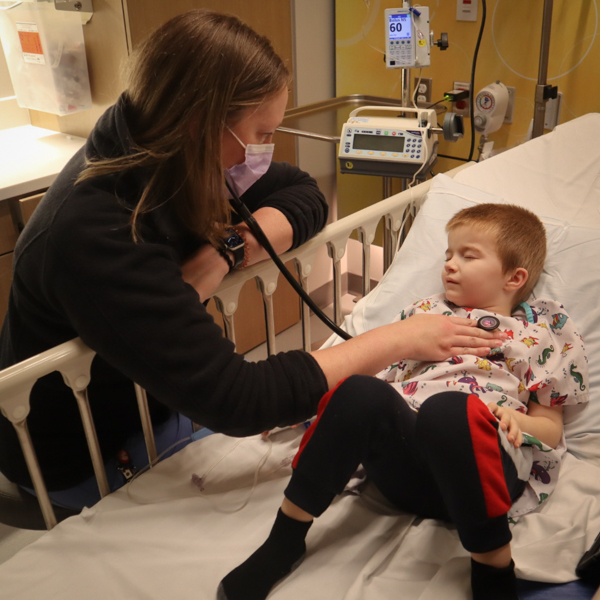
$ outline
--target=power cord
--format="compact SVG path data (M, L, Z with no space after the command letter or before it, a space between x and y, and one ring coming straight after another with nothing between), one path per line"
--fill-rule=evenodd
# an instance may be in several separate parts
M487 10L486 0L482 0L482 18L476 46L474 51L470 83L469 109L471 117L471 143L468 161L472 160L475 147L475 130L473 122L474 110L474 90L475 74L478 54L485 26Z
M482 0L482 18L476 45L473 56L470 81L469 110L472 120L474 113L474 88L476 67L478 54L485 26L487 11L487 7L486 0ZM475 129L472 121L471 124L470 147L468 159L440 154L437 155L440 157L466 162L471 162L475 148ZM446 100L446 96L445 98L436 103L437 104Z

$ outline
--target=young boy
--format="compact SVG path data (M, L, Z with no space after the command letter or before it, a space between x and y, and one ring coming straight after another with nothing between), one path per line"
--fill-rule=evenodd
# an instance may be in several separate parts
M439 364L401 360L375 377L354 376L341 382L321 400L317 418L305 435L293 463L294 471L269 538L253 555L223 579L218 590L218 600L263 600L274 584L300 564L306 551L304 539L314 517L320 516L359 466L392 504L405 511L454 523L464 547L471 553L473 600L513 600L517 598L514 564L511 557L509 520L533 510L549 496L556 483L564 447L562 406L588 401L587 360L582 339L561 305L545 299L526 303L542 270L546 253L545 229L536 215L518 206L484 203L458 212L447 224L448 246L442 277L445 293L417 302L397 317L403 319L420 312L452 314L477 320L480 327L506 332L506 342L484 359L473 356L454 356Z

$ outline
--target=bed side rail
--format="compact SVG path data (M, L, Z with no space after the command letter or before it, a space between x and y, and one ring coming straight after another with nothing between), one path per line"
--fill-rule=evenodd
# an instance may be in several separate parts
M27 417L30 411L30 394L36 380L56 370L61 373L66 384L72 389L79 408L99 487L103 496L109 491L103 463L101 459L98 442L87 398L87 389L90 379L91 362L95 353L91 350L79 339L75 339L0 371L0 410L15 428L40 505L44 520L48 529L56 525L56 519L40 469L27 426Z
M109 494L110 490L89 403L87 390L91 377L91 364L96 353L77 338L0 371L0 411L12 424L16 431L40 506L46 527L50 529L56 525L57 520L52 507L27 425L27 418L30 412L30 396L32 388L37 380L55 371L60 372L65 382L71 389L78 406L101 497ZM156 451L145 391L135 383L137 399L150 463L156 459Z
M78 405L101 497L107 495L110 491L89 404L87 390L90 380L90 371L95 352L77 338L12 366L0 372L0 411L13 425L18 436L40 505L47 528L51 529L57 522L40 469L27 426L27 417L30 411L30 394L36 380L58 370L72 391ZM420 206L432 182L428 180L415 187L374 204L331 224L302 246L281 256L284 262L292 260L302 287L308 292L308 281L318 249L325 244L332 262L334 291L334 316L336 323L341 323L341 261L345 254L348 240L355 230L363 247L363 295L369 292L370 270L370 251L379 221L384 218L384 241L387 247L384 251L384 269L391 262L407 211L411 206ZM255 279L264 299L268 350L269 354L276 353L273 305L272 298L276 288L279 271L272 261L265 261L241 271L237 271L227 276L214 295L217 306L224 318L225 334L235 343L234 315L237 309L240 291L246 280ZM157 459L155 443L145 390L134 383L150 465ZM308 351L311 346L308 308L303 305L302 316L303 346ZM452 175L463 167L447 173Z
M99 490L103 498L110 490L90 409L87 390L90 380L91 366L95 353L77 338L23 361L0 372L0 410L15 428L38 499L46 527L51 530L57 523L27 425L27 418L30 412L30 394L36 380L58 370L72 391L78 405ZM318 249L326 244L333 264L336 314L341 306L341 260L344 256L347 242L353 231L357 230L362 241L365 260L363 270L364 280L369 281L370 249L378 223L385 213L392 241L400 228L403 214L415 195L414 192L405 192L356 213L328 226L314 238L302 246L281 256L284 261L293 260L301 284L308 293L307 281ZM272 261L266 261L243 270L234 272L225 279L215 294L216 304L223 316L226 336L235 342L234 314L237 309L240 291L246 280L255 279L264 299L268 352L275 353L275 334L273 304L272 298L277 286L279 271ZM150 465L156 460L157 454L145 390L134 383ZM309 312L307 308L302 309L303 347L310 348ZM341 318L338 313L335 321L340 322Z
M370 291L371 249L379 222L384 219L384 270L389 267L405 222L405 218L410 207L421 204L431 185L431 179L421 184L356 212L326 226L320 233L300 247L281 255L282 262L292 261L301 286L309 294L308 277L312 271L317 251L325 245L332 262L334 321L339 325L342 320L341 308L342 290L342 262L348 241L353 232L357 231L359 240L362 245L362 292L364 296ZM264 301L267 338L267 354L276 354L273 302L273 295L276 289L279 271L272 261L264 261L241 271L232 272L222 283L213 296L218 310L223 316L226 336L235 344L234 315L238 307L241 288L249 279L255 279ZM303 347L308 352L311 348L309 309L303 302L301 314Z

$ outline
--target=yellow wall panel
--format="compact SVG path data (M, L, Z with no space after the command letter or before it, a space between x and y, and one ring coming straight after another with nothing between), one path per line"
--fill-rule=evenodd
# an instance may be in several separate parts
M513 147L525 141L534 113L535 89L538 75L544 0L487 0L486 23L479 51L475 81L475 93L496 80L516 89L513 121L489 136L496 149ZM598 0L554 0L547 83L557 86L563 97L560 123L591 112L600 112L600 52ZM402 7L402 0L336 0L336 95L365 94L401 98L401 69L385 69L383 54L385 40L384 25L384 9ZM445 92L451 90L453 81L469 81L473 56L482 18L482 1L478 0L478 22L456 21L456 2L452 0L430 0L416 3L430 8L430 26L437 41L442 31L448 33L450 45L444 53L434 46L431 51L431 66L422 69L422 76L432 78L432 101L440 100ZM381 179L376 177L364 178L367 183L353 184L346 179L362 176L339 176L339 216L361 209L367 202L366 198L381 198ZM456 143L440 141L439 153L467 158L470 147L470 120L465 120L465 138ZM452 160L440 158L434 172L442 172L461 164ZM411 69L411 84L419 74L419 69ZM474 158L480 135L476 135Z

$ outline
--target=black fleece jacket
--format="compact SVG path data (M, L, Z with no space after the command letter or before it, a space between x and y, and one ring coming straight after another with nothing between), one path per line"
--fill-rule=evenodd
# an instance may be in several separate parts
M83 149L69 162L45 196L20 237L15 250L14 275L7 316L0 336L0 369L78 336L95 351L89 396L104 458L118 452L126 438L141 429L132 380L144 387L149 395L154 425L165 421L174 410L216 431L238 436L250 435L272 427L295 423L311 416L327 387L325 376L314 359L302 350L282 353L255 364L243 360L199 301L196 291L182 280L181 265L202 243L178 220L168 203L143 218L143 243L133 243L130 225L131 210L139 196L146 175L141 171L115 176L98 177L73 186L87 156L113 156L131 151L127 100L124 96L100 118ZM48 487L52 490L68 488L93 474L75 400L57 372L38 381L32 392L28 424ZM305 242L326 224L327 206L312 177L286 163L273 163L269 170L243 197L251 211L268 206L280 210L293 225L293 247ZM12 425L0 416L0 470L12 481L29 486L30 480Z

